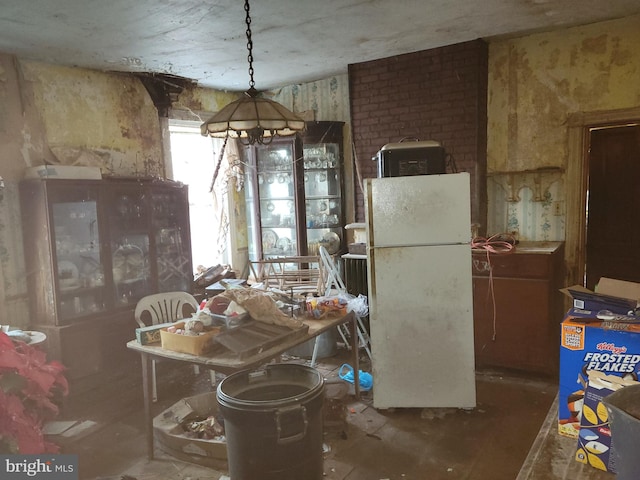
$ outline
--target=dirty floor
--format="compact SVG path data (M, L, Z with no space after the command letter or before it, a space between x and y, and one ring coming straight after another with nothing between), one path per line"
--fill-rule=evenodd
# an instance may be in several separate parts
M538 434L544 424L557 393L556 382L552 379L534 378L498 371L477 373L477 408L470 410L446 409L412 409L378 410L372 407L372 392L366 392L359 401L346 397L347 429L333 427L325 432L324 478L335 480L455 480L552 480L565 478L554 474L549 466L543 465L534 473L535 462L558 462L547 454L531 453L534 443L543 451ZM154 461L147 460L144 428L140 362L136 354L129 354L119 365L97 377L72 383L72 394L66 401L59 419L75 422L75 428L49 438L61 445L62 452L79 454L79 479L225 480L228 472L223 467L216 469L180 461L156 447ZM188 366L164 363L158 363L158 402L153 406L154 414L159 414L182 398L213 390L207 372L196 375ZM337 355L321 360L317 366L327 380L340 382L336 372L350 355L340 348ZM295 357L285 357L283 361L309 362ZM364 356L362 368L368 370L368 362Z

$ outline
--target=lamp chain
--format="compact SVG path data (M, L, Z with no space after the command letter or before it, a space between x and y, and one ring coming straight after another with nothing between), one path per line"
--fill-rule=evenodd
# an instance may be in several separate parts
M245 0L244 8L246 13L246 23L247 27L246 32L247 42L249 69L248 69L250 77L249 86L253 89L255 85L254 77L253 60L252 50L253 46L251 34L251 30L250 26L251 22L249 1Z

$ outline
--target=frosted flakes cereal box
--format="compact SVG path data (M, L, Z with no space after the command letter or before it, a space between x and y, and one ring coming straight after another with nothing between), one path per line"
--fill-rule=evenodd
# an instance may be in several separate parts
M561 435L578 439L589 372L596 371L630 380L637 381L640 374L640 324L634 323L609 322L571 316L571 310L561 324L558 430Z

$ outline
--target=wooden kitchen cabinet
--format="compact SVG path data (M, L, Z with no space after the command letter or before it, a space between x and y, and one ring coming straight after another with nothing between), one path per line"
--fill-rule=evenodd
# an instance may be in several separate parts
M98 372L121 352L126 354L125 343L134 336L135 324L133 312L139 298L153 293L176 290L191 291L193 276L191 261L188 197L187 186L177 182L135 178L110 178L101 180L31 179L21 182L20 189L26 270L32 328L47 333L47 347L51 357L61 361L67 368L67 376L75 378Z
M483 251L474 251L472 257L474 309L474 329L476 365L477 369L497 367L553 376L558 375L560 327L563 315L562 295L559 291L564 279L564 248L562 242L528 242L517 246L514 253L488 255Z

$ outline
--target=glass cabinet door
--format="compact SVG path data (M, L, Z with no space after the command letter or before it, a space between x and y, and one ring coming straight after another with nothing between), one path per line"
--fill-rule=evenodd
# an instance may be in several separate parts
M263 257L268 258L276 256L292 256L297 254L298 250L296 207L296 177L294 165L294 146L293 142L274 144L256 148L256 166L257 174L259 219L261 227L260 237L262 248Z
M20 199L23 227L26 279L28 286L32 323L50 328L60 328L85 322L114 323L123 331L109 331L109 335L128 335L125 324L140 298L154 293L177 290L191 292L193 287L189 219L188 188L183 184L165 180L109 177L101 180L79 179L26 179L20 183ZM51 340L59 344L54 348L62 350L61 337L56 333ZM68 329L64 335L76 335L76 330ZM83 332L95 331L92 326Z
M61 324L75 318L107 309L106 300L101 239L101 234L98 223L98 190L90 187L68 187L63 189L52 189L51 200L51 215L53 226L53 239L55 247L55 259L58 274L53 276L57 282L58 314Z
M342 241L344 221L342 198L342 165L340 136L327 133L337 129L338 124L331 122L317 122L315 130L322 129L320 135L316 134L316 138L306 138L303 147L304 182L307 236L307 250L310 255L318 255L320 245L326 248L329 254L338 254L342 247ZM324 130L326 124L327 131ZM321 139L325 141L318 142Z
M274 140L270 145L258 145L247 148L248 159L245 177L245 193L249 249L249 259L253 261L277 257L319 255L319 246L324 246L330 254L337 254L342 250L344 219L343 190L342 122L324 121L307 123L307 129L303 136L287 137Z
M257 217L257 185L255 182L255 167L247 161L245 167L245 179L244 183L245 203L245 213L247 225L248 257L250 261L256 261L261 259L261 241L260 226Z
M278 257L300 255L305 248L304 231L301 232L300 213L303 208L300 203L303 197L303 192L300 187L301 168L299 171L294 160L298 156L299 140L296 136L288 139L275 139L268 145L257 145L248 149L249 161L245 185L245 197L247 208L247 213L249 248L249 260L257 260Z
M151 194L152 228L155 245L155 258L159 292L176 291L190 291L193 277L190 247L190 233L184 221L188 218L187 190L185 186L184 189L155 191Z
M149 213L144 191L137 187L113 186L109 191L110 197L108 203L108 219L110 234L110 249L112 262L113 302L119 306L135 305L140 298L152 293L151 275L149 261Z

